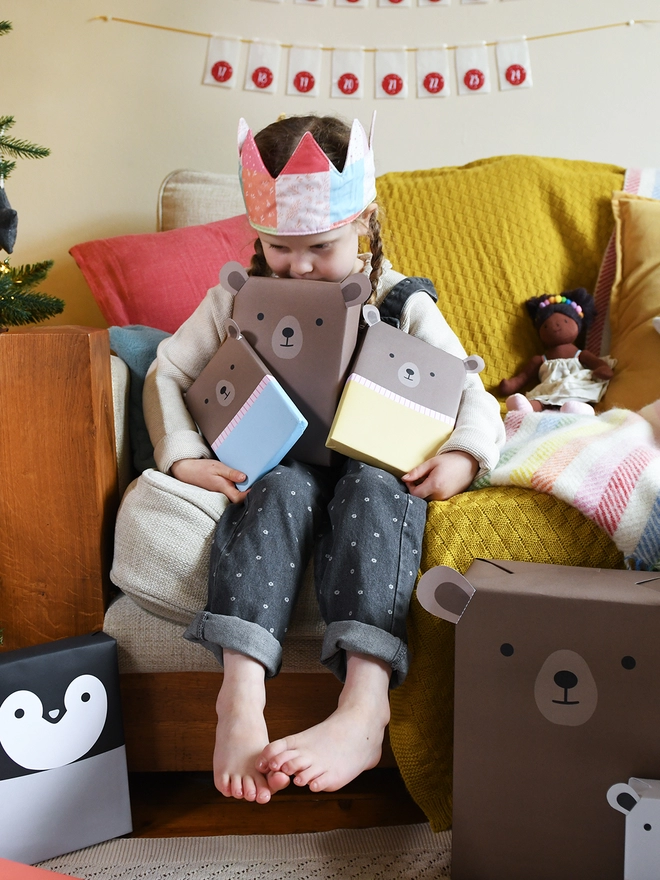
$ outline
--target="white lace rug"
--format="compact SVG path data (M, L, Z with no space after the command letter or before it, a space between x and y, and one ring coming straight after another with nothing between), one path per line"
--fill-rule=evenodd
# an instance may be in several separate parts
M86 880L215 880L220 877L241 880L370 880L428 880L449 877L451 836L449 832L434 834L426 823L359 830L341 830L312 834L201 837L197 838L141 839L135 838L114 840L40 863L41 867Z

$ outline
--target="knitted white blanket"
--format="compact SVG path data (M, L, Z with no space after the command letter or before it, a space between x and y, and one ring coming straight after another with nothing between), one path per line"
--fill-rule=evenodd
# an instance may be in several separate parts
M638 413L616 408L597 416L564 414L557 411L531 413L509 412L505 419L507 439L498 465L488 474L476 481L473 488L489 486L520 486L556 496L576 508L606 531L623 554L628 568L660 571L660 400Z

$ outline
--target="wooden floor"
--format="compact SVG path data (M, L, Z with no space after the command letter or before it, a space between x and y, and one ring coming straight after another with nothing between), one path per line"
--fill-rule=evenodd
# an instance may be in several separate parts
M410 797L396 769L378 768L367 772L339 792L312 794L307 788L301 789L293 785L276 795L267 806L224 798L214 787L211 773L130 773L130 785L134 828L133 837L163 837L303 833L343 828L354 828L417 823L426 821L425 816Z

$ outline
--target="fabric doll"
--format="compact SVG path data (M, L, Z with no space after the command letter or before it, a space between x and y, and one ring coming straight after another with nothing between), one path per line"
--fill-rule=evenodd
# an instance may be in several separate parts
M582 330L587 328L595 316L594 300L583 287L558 295L543 295L529 299L525 305L545 349L545 354L535 356L512 378L501 380L498 390L501 396L507 396L506 405L508 410L539 412L546 409L558 409L565 413L594 414L592 405L601 399L613 374L614 359L598 357L591 352L580 349L574 344ZM532 379L538 379L538 384L524 395L519 393Z

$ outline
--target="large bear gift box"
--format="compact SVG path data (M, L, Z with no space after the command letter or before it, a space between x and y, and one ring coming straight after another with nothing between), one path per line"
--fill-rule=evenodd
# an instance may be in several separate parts
M80 880L80 878L76 878L71 875L66 875L46 869L37 867L33 867L20 863L0 858L0 877L3 880L55 880L65 878L68 880Z
M362 274L351 275L341 283L252 276L237 261L223 265L220 274L220 284L234 295L233 318L252 347L290 396L309 424L291 452L297 459L311 464L326 465L333 463L333 453L325 444L357 340L361 306L371 294L370 281Z
M254 482L278 464L304 432L307 422L291 399L242 335L238 324L231 319L226 322L227 337L217 352L185 394L185 402L202 433L218 458L224 463L246 474L248 479L236 485L242 490L248 489Z
M90 635L69 638L0 654L0 858L31 864L132 832L132 825L115 640L101 632Z
M462 359L381 321L378 309L371 305L364 305L363 312L367 326L341 397L326 443L328 447L351 457L401 476L436 454L453 430L465 382L466 372L479 372L484 366L483 360L475 355Z
M660 573L579 568L520 562L476 559L464 576L444 565L427 571L418 582L417 597L424 608L456 625L452 880L622 880L624 861L624 824L608 803L607 794L612 785L630 777L658 779L660 771Z

